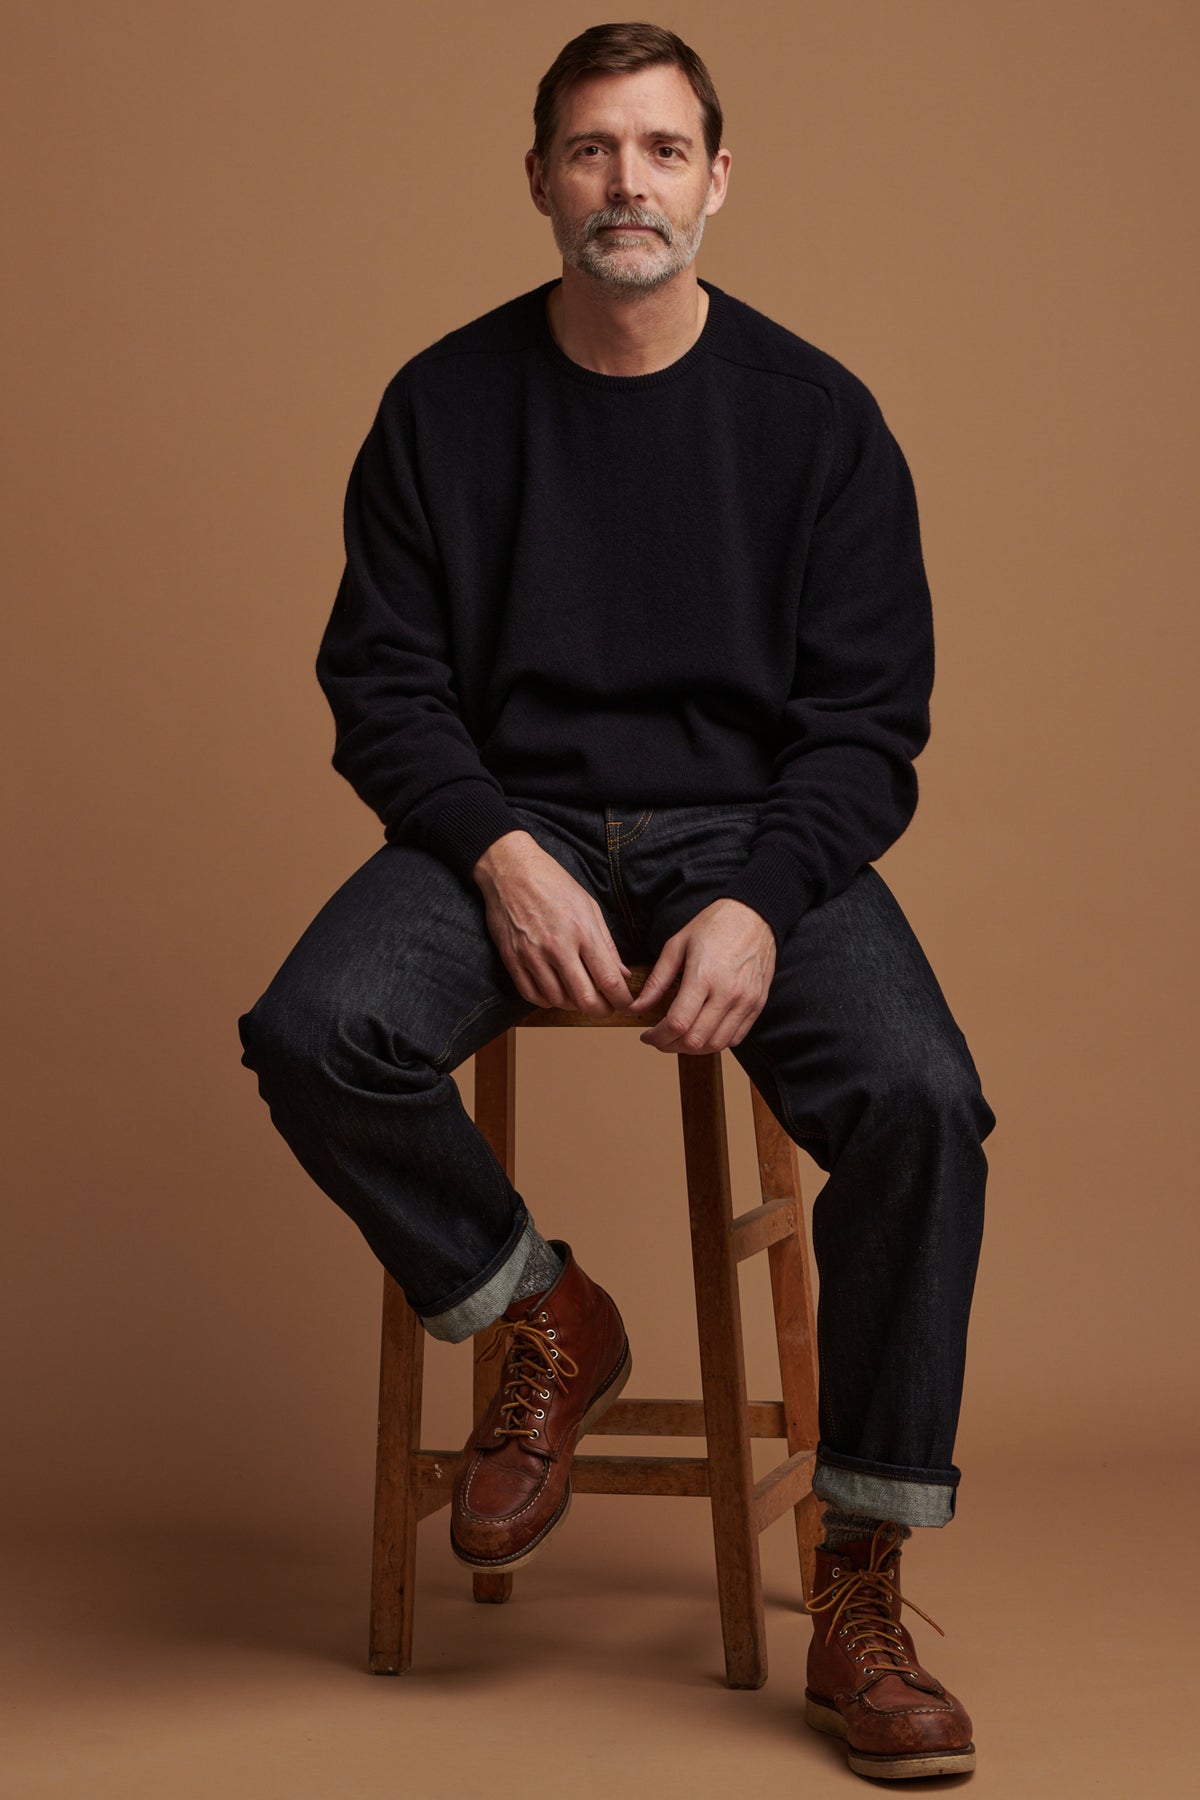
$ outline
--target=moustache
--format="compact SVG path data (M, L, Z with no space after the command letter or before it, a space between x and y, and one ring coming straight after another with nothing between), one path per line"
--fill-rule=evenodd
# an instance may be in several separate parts
M657 216L641 216L622 213L605 212L595 215L588 221L587 235L590 239L606 228L622 226L639 226L651 228L660 234L668 244L672 241L673 234L669 222Z

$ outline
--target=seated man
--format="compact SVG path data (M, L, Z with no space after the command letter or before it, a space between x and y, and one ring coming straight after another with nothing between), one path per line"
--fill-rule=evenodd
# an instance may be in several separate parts
M900 1615L899 1548L912 1529L950 1521L960 1472L952 1462L993 1117L962 1035L898 903L871 864L905 829L917 802L913 762L928 738L933 636L913 488L904 459L869 391L837 361L694 273L704 223L725 201L730 160L709 72L674 33L642 24L594 27L567 45L539 85L526 175L563 259L561 275L499 306L410 359L389 385L349 480L345 572L316 666L336 721L335 766L382 819L386 842L327 902L240 1026L244 1054L278 1127L313 1180L351 1216L433 1336L457 1343L494 1324L497 1392L459 1461L450 1513L454 1553L474 1569L510 1570L543 1546L565 1519L574 1444L628 1379L629 1349L618 1308L560 1239L546 1239L463 1108L452 1069L535 1007L572 1006L596 1015L669 997L668 1013L642 1040L667 1055L732 1050L786 1131L828 1174L814 1209L821 1392L816 1491L825 1503L807 1692L808 1723L847 1738L852 1768L874 1777L963 1772L974 1765L970 1722L961 1704L922 1668ZM636 1002L626 983L635 959L654 966Z

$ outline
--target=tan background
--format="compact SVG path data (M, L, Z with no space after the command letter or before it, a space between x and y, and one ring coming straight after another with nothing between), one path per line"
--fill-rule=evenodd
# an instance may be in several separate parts
M509 1609L472 1609L443 1543L445 1515L423 1527L417 1675L372 1684L362 1670L380 1273L359 1237L292 1160L239 1061L236 1024L323 900L381 841L378 824L329 766L333 726L311 666L340 571L343 484L387 378L418 347L558 270L521 175L535 83L567 37L605 15L572 5L149 3L6 5L9 578L10 866L6 1147L11 1153L4 1502L24 1568L16 1589L17 1794L458 1795L550 1707L558 1792L716 1793L776 1778L850 1790L841 1752L797 1723L805 1624L784 1524L767 1536L773 1679L757 1696L722 1689L707 1525L699 1503L586 1500ZM656 12L707 59L726 111L732 189L700 252L699 272L844 360L875 392L914 469L939 635L933 729L915 824L880 864L931 957L999 1115L961 1434L959 1518L912 1548L909 1589L949 1633L917 1640L976 1715L980 1792L1183 1790L1180 1757L1145 1721L1184 1620L1179 1534L1196 1459L1194 1095L1194 604L1195 10L1186 5L867 3L779 9L751 0ZM562 1233L623 1304L646 1391L691 1392L696 1375L673 1062L620 1033L522 1039L520 1186L543 1229ZM467 1351L430 1346L428 1441L457 1445L466 1431ZM726 1058L738 1183L752 1200L745 1077ZM772 1385L764 1284L744 1287L755 1385Z

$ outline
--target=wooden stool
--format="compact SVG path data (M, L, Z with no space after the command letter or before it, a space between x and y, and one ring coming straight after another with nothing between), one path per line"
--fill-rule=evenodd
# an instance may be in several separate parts
M794 1508L804 1593L812 1593L813 1548L820 1535L819 1505L811 1489L817 1439L817 1373L812 1290L796 1148L751 1083L762 1204L734 1219L732 1208L720 1053L677 1055L692 1243L703 1400L618 1399L586 1435L706 1436L708 1456L574 1455L571 1477L573 1492L710 1496L727 1679L732 1687L761 1687L767 1671L758 1534L790 1507ZM459 1452L420 1449L424 1332L394 1279L384 1278L369 1666L374 1674L398 1674L410 1667L417 1523L449 1502ZM768 1250L783 1400L747 1400L737 1264L764 1249ZM475 1054L475 1121L511 1180L515 1177L515 1032L508 1029ZM640 1031L665 1016L670 996L642 1014L615 1013L599 1018L567 1009L534 1009L517 1027L637 1027ZM496 1384L496 1366L478 1360L490 1328L475 1335L474 1417L481 1418ZM756 1482L750 1453L752 1437L786 1438L788 1456ZM512 1594L512 1573L471 1573L477 1601L504 1601ZM628 984L636 995L650 971L639 965Z

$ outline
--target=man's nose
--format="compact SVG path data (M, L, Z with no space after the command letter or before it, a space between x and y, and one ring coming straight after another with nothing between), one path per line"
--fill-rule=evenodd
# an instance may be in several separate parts
M613 201L623 200L627 202L641 201L645 199L644 170L640 157L635 149L628 147L617 151L610 168L609 195Z

